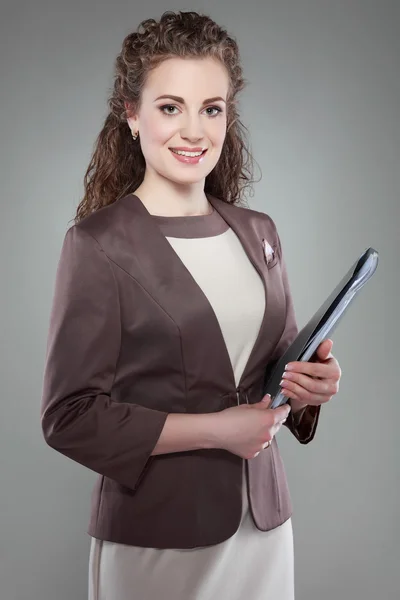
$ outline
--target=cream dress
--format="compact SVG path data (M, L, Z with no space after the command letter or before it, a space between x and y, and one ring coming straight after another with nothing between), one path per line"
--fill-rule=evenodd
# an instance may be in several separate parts
M257 529L249 512L246 477L243 472L243 506L241 522L238 531L226 541L212 546L187 549L164 549L137 547L92 538L89 559L89 600L294 600L294 567L292 522L289 518L285 523L265 533ZM170 217L152 216L171 245L207 297L219 321L231 361L237 386L258 334L264 311L264 289L260 277L245 253L239 239L216 210L209 215L182 217Z

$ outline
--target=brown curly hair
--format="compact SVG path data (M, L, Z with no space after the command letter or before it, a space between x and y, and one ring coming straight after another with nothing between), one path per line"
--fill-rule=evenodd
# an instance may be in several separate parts
M253 183L253 158L248 147L243 125L239 119L236 104L236 96L245 86L237 42L208 16L192 11L165 11L158 22L151 18L141 22L136 31L126 36L122 45L122 49L115 62L115 73L113 89L108 100L109 112L95 143L92 157L84 177L84 196L77 208L75 219L75 224L91 213L134 191L143 181L146 167L145 160L139 144L134 142L127 120L126 102L129 107L140 107L141 93L149 73L163 61L172 57L216 58L224 65L228 72L230 83L227 101L227 130L222 151L218 163L206 178L204 191L227 202L239 204L243 201L243 189Z

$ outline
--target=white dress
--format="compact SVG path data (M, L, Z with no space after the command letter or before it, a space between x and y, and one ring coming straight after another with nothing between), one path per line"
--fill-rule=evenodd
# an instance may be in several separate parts
M257 529L249 512L246 477L243 473L243 500L242 518L238 531L226 541L212 546L187 549L162 549L131 546L92 538L89 559L89 600L206 600L294 600L294 574L293 535L291 518L271 531L263 532ZM259 275L246 255L238 238L215 209L210 215L183 217L168 217L152 216L169 242L207 297L219 321L231 361L237 386L259 331L264 311L264 288Z

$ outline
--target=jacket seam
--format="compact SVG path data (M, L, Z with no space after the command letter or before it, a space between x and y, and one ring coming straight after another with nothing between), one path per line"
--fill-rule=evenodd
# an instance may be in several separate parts
M182 334L179 326L169 313L165 309L152 295L132 274L127 271L113 260L108 255L102 247L99 242L92 234L88 233L96 242L101 250L105 255L109 263L110 263L124 273L138 285L168 317L176 327L178 331L179 335L179 339L181 354L181 362L184 381L185 401L187 407L187 381L185 365L184 360L182 338ZM118 296L119 302L118 302L120 310L120 303L118 286L113 269L110 266L117 289ZM120 327L122 330L121 317L121 312L120 315ZM121 343L120 345L120 352L121 350Z
M272 459L272 464L275 482L277 499L277 506L279 517L281 517L281 504L279 486L276 470L275 459L275 448L271 446L272 454L273 454Z
M104 492L103 492L105 481L105 476L101 474L101 483L99 491L99 497L98 501L96 517L95 526L95 530L97 531L99 520L100 513L103 501L103 496Z
M110 258L104 250L98 240L89 232L82 230L93 239L98 246L100 250L106 258L109 269L113 280L117 295L117 300L119 319L119 348L118 355L116 361L113 380L111 384L110 389L111 390L115 382L115 378L118 365L121 353L122 345L122 330L121 307L119 289L114 270L111 265L111 263L115 264Z

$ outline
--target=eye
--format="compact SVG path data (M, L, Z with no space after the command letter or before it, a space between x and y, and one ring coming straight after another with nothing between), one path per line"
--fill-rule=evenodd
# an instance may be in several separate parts
M160 107L159 107L162 112L164 112L164 114L173 114L175 113L168 112L170 113L166 113L165 110L165 109L170 108L177 108L173 105L165 105Z
M212 116L216 116L220 113L222 113L222 109L221 108L217 106L212 106L214 107L208 107L206 110L212 109L210 110L215 110L218 112Z
M173 113L169 111L166 112L165 108L166 109L170 109L170 108L174 109L177 108L176 106L171 104L167 104L160 107L159 108L162 113L170 115L174 115L177 113ZM214 117L218 115L218 114L223 112L221 108L217 106L212 106L214 107L208 107L204 110L213 110L218 111L212 115L209 114L209 116Z

